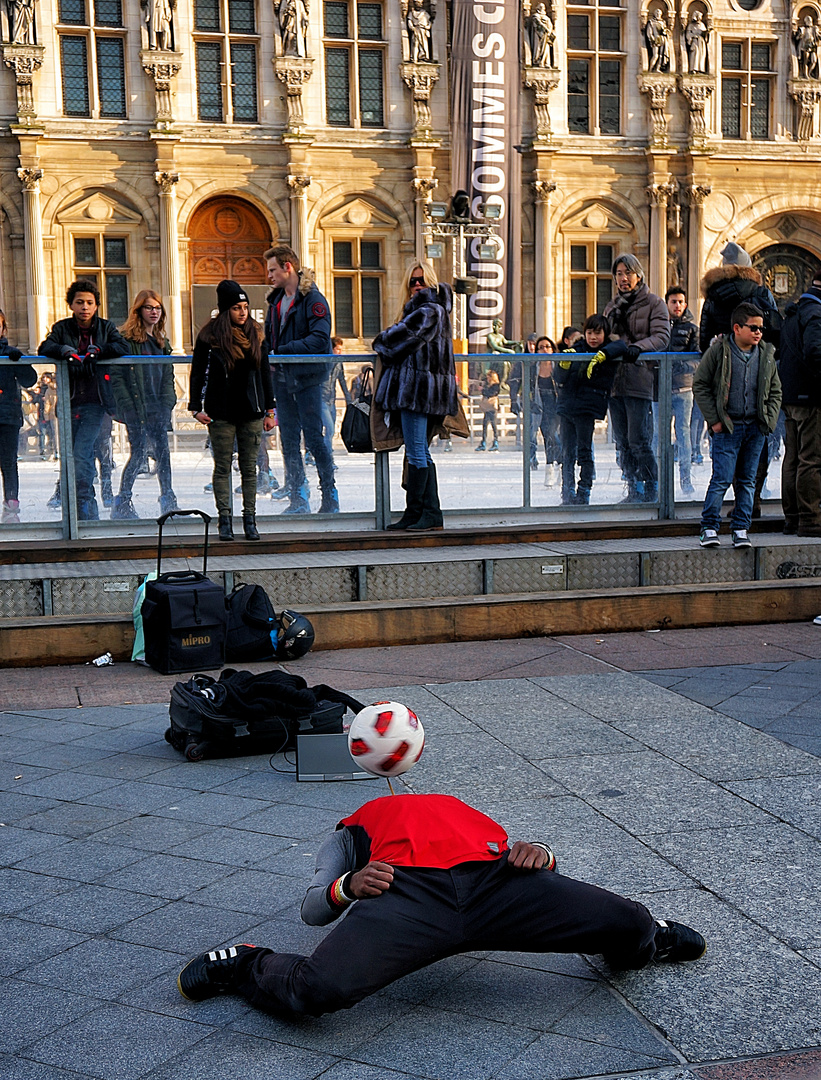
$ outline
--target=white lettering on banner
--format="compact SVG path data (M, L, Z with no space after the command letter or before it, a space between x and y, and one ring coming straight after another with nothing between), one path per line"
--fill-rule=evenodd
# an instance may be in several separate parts
M501 22L504 17L504 4L496 4L489 12L486 5L474 4L473 9L474 14L480 23L493 25Z
M507 44L504 34L497 31L490 33L478 32L471 37L472 62L470 174L469 189L473 216L480 216L480 203L492 203L499 207L500 221L507 217L509 200L510 134L507 130L509 115L504 58ZM485 238L473 237L469 245L470 270L479 280L478 291L468 298L468 339L482 349L486 347L486 337L492 328L492 319L504 312L506 282L505 243L499 243L494 260L480 260L478 248L486 243ZM473 17L480 26L501 24L505 17L505 3L488 1L471 5Z

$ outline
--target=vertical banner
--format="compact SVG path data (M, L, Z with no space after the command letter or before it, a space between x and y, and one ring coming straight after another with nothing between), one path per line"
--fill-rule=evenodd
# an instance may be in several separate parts
M470 194L473 219L481 221L480 203L496 203L500 208L498 231L501 242L494 262L478 259L479 238L468 238L466 258L467 272L479 280L478 292L468 297L467 335L472 351L486 352L485 340L495 318L501 318L506 336L521 340L521 159L518 147L521 137L520 112L520 50L521 0L452 0L451 103L451 165L453 190L464 189Z

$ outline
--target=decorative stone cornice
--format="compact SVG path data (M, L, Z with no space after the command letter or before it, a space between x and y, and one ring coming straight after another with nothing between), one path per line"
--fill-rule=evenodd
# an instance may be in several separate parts
M24 191L29 192L39 192L39 183L45 174L42 168L22 167L17 169L17 176L20 181Z
M816 126L815 121L816 105L821 98L821 83L818 79L798 78L793 78L788 81L788 93L795 101L798 107L798 119L796 137L798 141L808 141L816 135Z
M20 123L29 124L36 116L33 94L33 75L42 65L45 52L45 46L26 44L3 44L2 49L2 57L4 65L15 71L17 95L17 115Z
M315 59L308 57L284 56L274 56L273 61L275 76L285 85L288 117L285 135L295 137L303 135L305 126L302 97L304 84L311 78Z
M638 81L640 91L649 97L649 104L652 123L652 146L663 147L667 145L668 137L668 119L666 113L667 102L670 94L675 87L675 76L669 73L656 72L639 74Z
M414 118L412 141L432 141L432 121L430 107L430 99L432 91L440 77L440 65L433 63L408 62L400 63L400 76L412 95Z
M174 186L178 183L180 178L178 173L167 171L157 171L154 175L154 179L160 190L160 194L168 195L173 193Z
M560 71L556 68L548 68L524 66L522 70L522 77L523 85L534 91L534 105L536 136L536 142L543 141L550 141L552 133L549 111L549 97L552 91L558 87L560 80Z

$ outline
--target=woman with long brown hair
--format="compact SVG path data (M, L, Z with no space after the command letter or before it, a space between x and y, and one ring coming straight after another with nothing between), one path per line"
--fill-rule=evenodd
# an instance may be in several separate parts
M244 536L249 540L260 540L255 514L256 492L256 463L263 430L268 431L274 427L274 400L270 364L264 351L262 329L250 316L247 294L236 281L224 280L216 287L219 315L200 329L192 357L189 408L197 421L208 426L214 462L213 489L219 517L219 540L233 540L232 515L231 467L235 440L237 445L242 487Z
M111 512L111 519L137 519L139 515L132 503L133 485L137 475L145 467L149 454L154 458L160 489L160 510L162 514L178 508L173 489L168 434L176 399L173 364L159 363L128 366L112 366L109 375L111 388L116 407L116 418L126 425L131 453L122 473L119 494L115 497ZM166 312L160 295L152 289L144 289L134 298L127 320L119 330L129 345L133 355L156 356L171 354L172 348L165 334Z

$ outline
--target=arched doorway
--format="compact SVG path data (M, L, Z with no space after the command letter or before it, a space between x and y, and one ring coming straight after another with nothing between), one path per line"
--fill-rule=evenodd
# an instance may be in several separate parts
M789 303L793 302L811 285L813 278L821 272L821 261L812 253L804 248L789 244L777 244L762 249L753 257L753 265L761 273L764 283L773 294L779 309L783 313Z
M188 228L193 334L204 324L215 304L214 286L221 280L228 278L238 281L248 292L253 317L261 322L264 316L267 289L264 253L274 239L270 224L255 206L237 196L220 196L208 200L201 204L193 214Z

